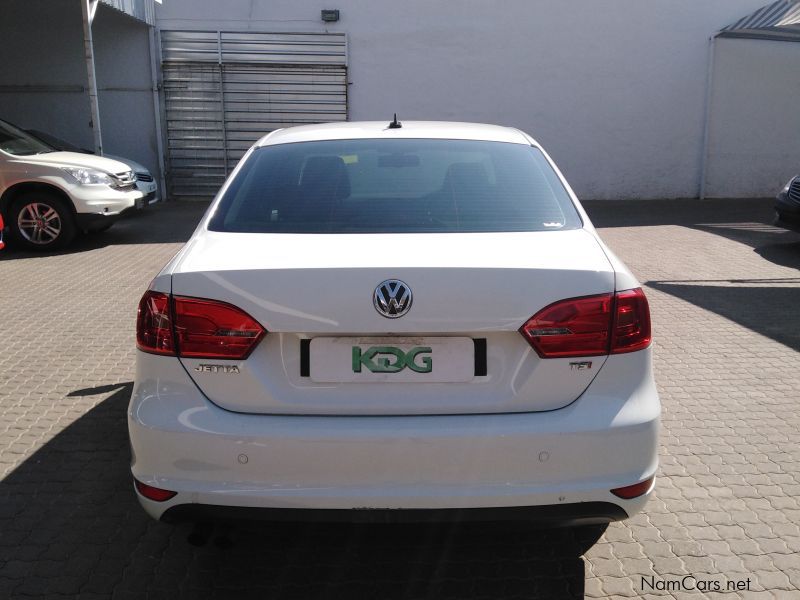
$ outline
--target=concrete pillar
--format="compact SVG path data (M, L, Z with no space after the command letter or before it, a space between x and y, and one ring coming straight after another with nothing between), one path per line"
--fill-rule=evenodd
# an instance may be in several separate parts
M102 156L103 152L101 123L100 119L98 99L94 57L94 48L92 34L92 24L97 8L98 0L80 0L82 7L84 38L84 50L87 72L88 89L91 115L91 123L94 139L94 148L95 152L98 156Z

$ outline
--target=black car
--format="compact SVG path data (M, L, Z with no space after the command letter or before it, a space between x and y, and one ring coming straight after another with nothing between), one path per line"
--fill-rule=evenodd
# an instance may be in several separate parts
M800 175L797 175L788 182L781 192L777 195L775 207L776 213L775 225L781 227L795 231L800 232Z

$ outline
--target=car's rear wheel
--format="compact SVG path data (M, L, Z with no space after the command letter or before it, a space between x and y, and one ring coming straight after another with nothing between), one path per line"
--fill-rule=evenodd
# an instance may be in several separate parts
M45 251L64 247L73 239L77 231L73 216L69 208L63 200L54 194L47 192L36 191L23 194L16 198L12 203L7 225L13 238L21 245L29 249Z

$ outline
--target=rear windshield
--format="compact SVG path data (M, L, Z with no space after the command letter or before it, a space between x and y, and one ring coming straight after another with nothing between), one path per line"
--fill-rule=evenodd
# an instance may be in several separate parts
M231 183L209 223L209 229L216 231L278 233L387 233L538 231L580 228L582 224L568 194L541 151L531 146L501 142L415 139L388 140L360 139L294 143L262 147L253 152Z

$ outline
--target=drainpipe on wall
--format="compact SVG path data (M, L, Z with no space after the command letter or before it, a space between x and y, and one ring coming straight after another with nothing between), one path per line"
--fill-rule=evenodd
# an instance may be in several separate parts
M92 33L92 26L99 0L81 0L84 34L84 49L87 72L88 88L91 117L91 125L93 132L95 153L101 157L103 153L101 125L100 118L94 58L94 53Z
M708 159L710 131L710 126L712 107L714 64L716 34L710 38L709 54L707 72L707 84L705 104L705 111L702 150L701 156L699 189L698 194L699 199L704 199L706 195L706 184L708 165Z
M160 57L160 45L158 42L154 26L149 26L149 35L150 62L155 124L156 138L160 174L159 181L162 202L167 200L167 191L165 174L166 170L164 143L162 125L162 115L159 91L159 73L158 66L161 62Z

